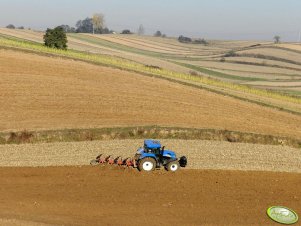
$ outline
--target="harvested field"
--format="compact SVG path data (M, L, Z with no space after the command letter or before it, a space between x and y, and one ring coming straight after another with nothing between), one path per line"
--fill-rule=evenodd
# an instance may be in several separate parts
M159 46L155 44L151 44L140 41L141 42L134 41L127 39L123 39L118 37L103 35L97 35L97 36L88 34L90 35L86 35L86 36L98 39L106 40L107 41L120 44L125 45L129 47L136 48L148 51L154 51L159 53L176 54L191 54L191 51L184 50L176 51L175 49Z
M301 65L298 65L290 63L279 61L274 60L262 59L250 57L227 57L226 60L228 62L235 63L239 62L247 64L249 63L254 64L259 64L256 66L266 66L277 67L277 66L289 69L289 68L292 69L299 70L297 71L301 74L299 71L301 70Z
M43 37L44 33L42 32L38 32L30 30L11 29L4 28L0 28L0 33L2 34L11 36L16 37L18 38L27 40L37 42L43 42Z
M0 131L28 129L29 130L67 128L84 128L99 127L152 125L225 129L234 131L251 132L262 134L268 134L301 138L301 118L298 116L245 102L206 91L155 78L146 77L141 75L110 68L97 66L77 61L46 57L30 54L5 50L0 50L1 63L0 68L0 104L7 107L0 109Z
M111 168L89 167L50 167L48 168L1 168L0 173L1 192L0 217L0 223L17 226L54 225L78 226L91 225L161 225L163 221L165 225L202 225L207 226L242 225L246 226L253 225L276 225L266 216L266 209L273 205L284 205L294 209L297 213L301 212L300 204L301 190L300 184L301 174L296 174L260 172L210 171L184 170L174 174L163 172L156 172L149 174L140 173L134 170L116 170Z
M301 73L295 70L289 69L279 68L264 66L248 65L232 63L227 62L211 61L180 61L186 63L200 66L208 68L217 69L230 70L234 70L243 72L247 72L266 73L270 73L288 75L293 75L300 74L301 76Z
M162 144L176 152L180 156L184 155L188 157L189 162L188 169L209 169L232 170L264 171L287 172L294 172L301 173L301 154L300 149L291 148L282 146L246 144L212 141L186 140L174 140L161 140ZM92 159L102 153L106 155L121 156L125 158L132 157L135 153L137 148L143 145L143 140L110 140L106 141L71 142L61 143L30 144L16 145L0 145L0 152L2 156L0 163L0 167L18 167L59 166L65 166L88 165Z
M290 49L293 50L300 51L301 53L301 44L299 43L286 43L282 44L278 44L277 46L284 48Z
M299 53L292 51L283 49L275 48L256 48L258 49L253 49L241 51L237 52L240 54L258 54L266 56L277 57L275 58L280 58L301 63L301 53Z
M70 49L100 54L115 56L138 62L142 64L155 66L175 72L188 74L194 71L187 67L178 65L171 61L178 60L182 60L190 63L194 61L199 65L217 70L231 70L236 72L232 74L232 78L220 76L215 76L216 79L227 81L232 83L245 84L241 81L249 78L250 81L260 80L262 78L269 80L282 79L278 76L293 76L286 78L287 82L294 80L296 76L300 75L301 55L298 51L299 44L290 43L286 43L275 45L270 42L242 41L224 41L208 40L209 45L191 44L181 43L175 38L167 38L147 36L129 35L116 35L68 34L68 45ZM43 43L42 37L43 33L29 30L24 30L0 28L0 34L8 35L22 39ZM216 61L232 50L245 57L226 57L226 64ZM286 92L281 86L257 86L254 83L254 87L273 89ZM205 59L214 61L199 61ZM204 72L203 75L208 76L209 74ZM252 82L247 84L253 86ZM281 108L287 108L282 105Z

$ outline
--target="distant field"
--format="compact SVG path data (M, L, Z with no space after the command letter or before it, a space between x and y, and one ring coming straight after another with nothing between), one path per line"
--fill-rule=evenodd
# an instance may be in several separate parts
M105 54L121 57L147 65L151 65L182 73L189 73L193 70L189 67L177 64L173 61L184 62L188 62L195 65L199 65L210 70L227 70L223 73L231 76L219 76L218 73L206 73L205 69L201 74L225 81L253 86L253 84L248 82L248 79L241 79L241 77L250 77L250 80L265 80L265 86L254 86L265 89L277 90L291 95L298 96L301 91L301 86L295 86L293 87L296 92L290 92L285 87L290 86L291 82L301 78L301 45L296 43L287 43L275 45L270 42L240 41L209 41L209 45L186 44L178 42L175 38L161 38L148 36L128 35L102 35L80 34L69 34L69 47L76 50ZM26 30L15 30L0 28L0 34L3 34L28 40L41 43L43 34L42 32L38 32ZM230 57L225 57L232 50L238 56ZM283 86L283 82L288 82L288 85ZM220 61L223 57L225 62L221 63ZM287 76L282 78L280 76ZM243 80L247 81L245 84Z

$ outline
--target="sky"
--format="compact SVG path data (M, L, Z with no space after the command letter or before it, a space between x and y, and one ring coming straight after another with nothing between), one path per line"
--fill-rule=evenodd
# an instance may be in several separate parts
M4 27L10 24L39 30L43 30L63 24L74 26L78 20L90 17L95 13L101 13L105 15L106 25L109 29L120 31L124 29L129 29L135 32L141 23L144 26L146 34L153 35L155 31L159 30L169 36L176 36L183 35L197 38L214 39L243 40L272 40L275 35L279 35L283 41L298 41L301 29L301 0L0 0L0 27Z

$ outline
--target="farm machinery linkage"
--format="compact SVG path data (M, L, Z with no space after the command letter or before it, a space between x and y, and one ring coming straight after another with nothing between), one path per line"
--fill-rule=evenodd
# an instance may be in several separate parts
M130 158L126 158L124 159L120 156L114 158L110 155L108 156L100 155L90 162L91 165L107 164L108 165L116 165L120 166L138 168L139 171L152 171L156 169L163 167L168 171L173 171L173 172L177 171L181 167L186 167L187 163L187 158L184 156L178 159L174 151L169 150L165 150L164 146L162 147L160 141L150 140L144 140L144 146L139 148L136 153L134 157Z

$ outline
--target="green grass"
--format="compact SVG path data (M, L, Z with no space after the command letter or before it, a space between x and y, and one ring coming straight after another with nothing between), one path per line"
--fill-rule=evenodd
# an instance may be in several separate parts
M158 69L154 68L127 60L121 58L98 54L94 54L72 50L60 50L56 49L48 48L41 44L37 44L29 42L23 41L17 41L12 39L2 38L0 36L0 46L33 51L34 52L42 54L51 55L69 58L79 60L96 64L140 73L164 78L172 80L177 80L186 81L190 83L197 84L201 88L205 87L203 85L212 87L219 90L227 89L244 93L254 94L258 96L267 97L292 103L301 104L301 98L293 97L288 95L284 95L274 92L266 90L255 89L248 86L240 85L209 78L187 74L174 72L166 69ZM227 91L223 94L227 96ZM239 100L242 98L238 96Z
M187 68L203 73L203 74L215 77L226 79L236 80L243 81L268 81L268 80L260 78L248 77L237 76L224 73L212 70L198 66L184 63L176 62L172 62L174 63Z

